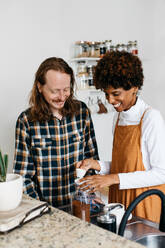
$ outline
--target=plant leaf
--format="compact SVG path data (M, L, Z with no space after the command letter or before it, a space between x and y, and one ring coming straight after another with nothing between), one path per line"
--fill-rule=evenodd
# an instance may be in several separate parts
M8 154L5 154L4 156L4 160L5 170L7 174L8 164Z
M6 172L4 163L1 151L0 152L0 170L1 178L5 177Z
M5 178L0 175L0 182L5 182L6 180L6 178Z

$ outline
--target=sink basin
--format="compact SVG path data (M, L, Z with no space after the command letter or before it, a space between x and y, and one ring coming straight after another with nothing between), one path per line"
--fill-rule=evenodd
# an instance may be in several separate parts
M144 236L142 237L134 241L136 241L136 242L141 244L147 247L152 248L164 248L165 246L165 235L157 234L150 234L146 236Z

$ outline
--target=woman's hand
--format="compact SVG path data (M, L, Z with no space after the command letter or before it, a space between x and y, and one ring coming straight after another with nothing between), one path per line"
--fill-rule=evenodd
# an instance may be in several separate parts
M89 190L89 192L94 192L99 190L104 187L110 186L115 184L119 184L120 183L119 179L118 174L112 174L108 175L101 175L87 176L84 178L79 180L79 188L84 191Z
M86 159L84 160L83 160L79 162L76 164L76 168L80 168L85 170L88 171L89 169L93 169L99 171L100 171L101 167L100 169L100 165L98 161L93 159Z

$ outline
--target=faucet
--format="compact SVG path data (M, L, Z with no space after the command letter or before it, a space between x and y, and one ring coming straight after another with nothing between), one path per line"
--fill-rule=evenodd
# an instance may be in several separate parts
M139 202L140 202L145 198L151 195L158 195L161 199L161 213L160 217L159 230L163 232L165 232L165 194L161 191L156 189L153 189L146 191L142 193L130 204L126 210L124 215L121 221L119 228L118 235L123 236L127 221L130 214Z

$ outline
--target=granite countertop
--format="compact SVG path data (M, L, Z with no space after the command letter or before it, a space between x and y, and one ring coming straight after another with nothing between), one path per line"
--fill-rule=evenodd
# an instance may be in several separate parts
M51 208L51 212L46 214L31 221L27 223L21 227L14 230L8 233L4 234L0 234L0 247L7 248L67 248L93 248L102 247L106 248L110 247L117 248L133 248L131 247L137 248L144 247L144 246L128 240L113 233L105 230L97 226L81 220L63 211L56 208ZM31 198L29 198L33 201L37 201Z

